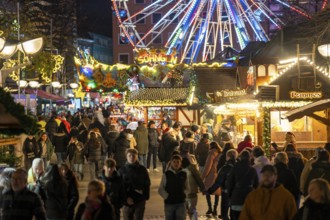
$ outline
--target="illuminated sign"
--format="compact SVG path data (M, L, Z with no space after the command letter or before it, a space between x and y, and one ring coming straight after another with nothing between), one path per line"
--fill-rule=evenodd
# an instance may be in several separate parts
M229 97L242 96L247 94L245 89L241 89L243 90L226 90L218 91L214 94L218 97L222 97L226 98Z
M290 98L293 99L321 99L323 95L322 92L304 92L290 91Z
M163 49L149 49L151 50L143 49L139 49L136 56L136 60L138 64L146 64L150 65L157 64L175 64L177 63L177 59L176 52L175 49L171 54L167 54L167 51Z

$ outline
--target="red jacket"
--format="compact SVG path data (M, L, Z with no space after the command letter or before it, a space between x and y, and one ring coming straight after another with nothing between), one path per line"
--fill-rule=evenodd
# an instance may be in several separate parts
M238 145L237 152L238 150L238 154L239 153L245 149L246 148L252 148L253 146L252 142L248 141L241 141Z

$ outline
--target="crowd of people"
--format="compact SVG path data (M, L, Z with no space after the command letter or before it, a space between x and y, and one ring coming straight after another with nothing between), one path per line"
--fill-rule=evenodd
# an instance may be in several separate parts
M224 126L218 133L212 133L206 125L192 125L188 128L183 128L181 122L173 122L166 113L159 129L153 120L147 122L141 121L129 123L125 128L119 129L108 123L101 110L96 110L92 113L81 111L58 115L54 113L47 121L40 117L41 133L28 135L23 145L24 168L5 168L1 174L0 213L1 219L38 219L97 220L110 219L143 220L146 204L150 196L150 173L163 172L161 181L158 187L159 194L164 201L164 214L166 220L185 220L187 215L192 220L198 219L197 206L199 193L204 194L208 209L198 211L207 216L229 220L245 220L274 219L289 220L330 219L330 143L316 149L316 156L308 160L297 150L293 132L287 132L283 150L277 150L270 159L261 146L254 146L250 134L236 146L232 143ZM90 179L87 189L87 195L84 202L78 205L79 197L78 185L84 178L83 166L87 162ZM162 167L157 167L157 160L161 161Z

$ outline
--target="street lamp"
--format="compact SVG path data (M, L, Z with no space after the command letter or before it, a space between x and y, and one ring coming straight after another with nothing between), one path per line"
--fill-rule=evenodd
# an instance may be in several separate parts
M328 71L328 76L330 73L330 61L329 63L330 55L330 44L325 44L318 46L318 51L321 55L327 59Z
M69 85L72 90L76 90L79 86L79 84L77 83L70 83ZM73 91L74 97L74 114L76 111L76 91Z

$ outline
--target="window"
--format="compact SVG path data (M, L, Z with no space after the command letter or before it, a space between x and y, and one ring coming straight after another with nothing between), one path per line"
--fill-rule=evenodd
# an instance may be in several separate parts
M152 36L153 42L153 44L162 44L162 34L161 34L157 36L157 34L153 34Z
M177 18L180 16L178 16L172 21L172 20L176 15L176 13L171 13L169 16L169 20L171 20L172 22L170 23L175 24L179 23L179 19Z
M268 75L271 76L275 76L276 74L276 69L275 65L271 64L270 66L269 64L268 71Z
M137 14L136 17L136 23L139 24L145 24L146 23L145 20L145 14L141 13L142 14Z
M266 76L266 69L264 65L260 65L258 68L258 77L262 77Z
M129 54L119 54L119 63L125 64L129 64Z
M162 14L160 13L156 13L152 14L152 23L155 24L159 21L161 20Z
M145 1L143 0L135 0L135 4L145 4Z

